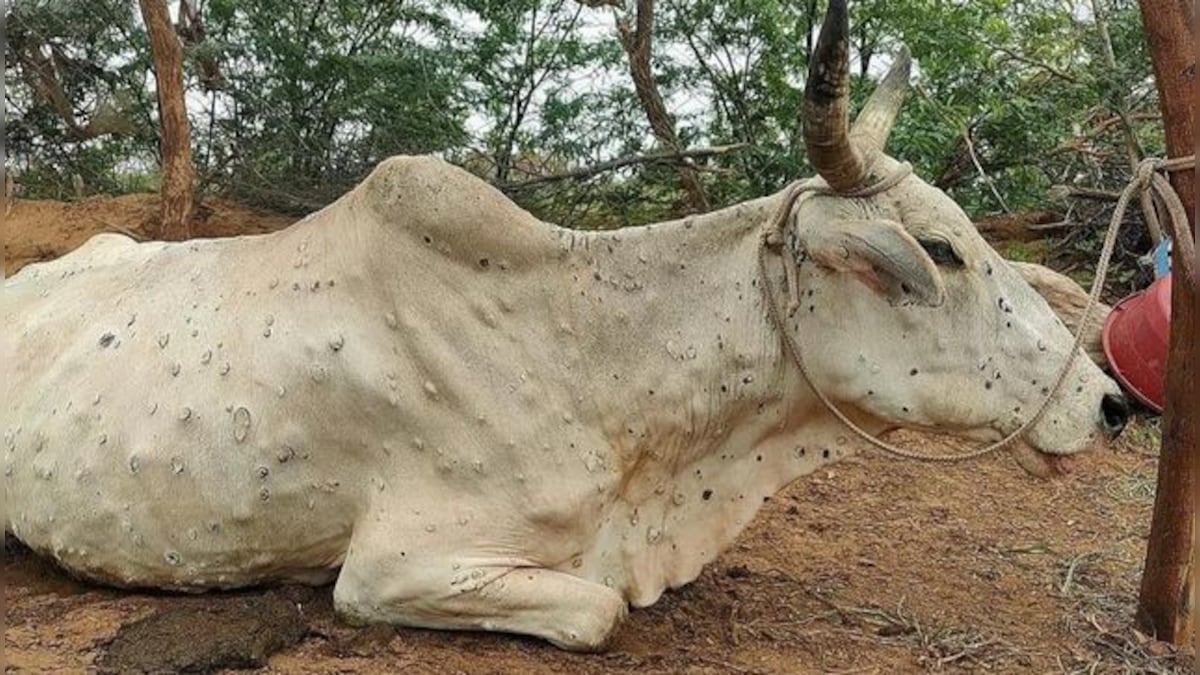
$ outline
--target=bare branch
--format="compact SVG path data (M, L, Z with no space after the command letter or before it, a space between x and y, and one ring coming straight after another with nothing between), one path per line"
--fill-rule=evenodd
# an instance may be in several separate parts
M1042 70L1058 78L1073 84L1079 84L1079 79L1055 67L1028 57L1005 47L997 45L991 45L991 48L1006 55L1011 59Z
M980 176L988 186L1003 210L1007 213L1011 213L1011 210L997 188L994 182L984 168L976 152L974 144L971 136L972 130L969 128L964 131L963 136L969 155Z
M676 151L668 151L643 155L631 155L559 173L540 176L524 181L497 185L503 191L518 191L554 182L586 179L601 173L639 164L668 164L687 165L687 160L725 155L743 150L751 146L744 143Z
M1081 199L1094 201L1117 202L1120 197L1120 193L1116 192L1093 188L1089 188L1060 185L1051 188L1048 192L1048 196L1053 199L1060 200L1073 199Z

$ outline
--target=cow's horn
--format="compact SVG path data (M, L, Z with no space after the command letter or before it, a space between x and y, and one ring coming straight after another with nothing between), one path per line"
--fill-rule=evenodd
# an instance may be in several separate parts
M803 119L804 135L809 162L833 189L843 191L861 186L866 176L866 170L863 159L851 142L849 124L849 18L846 0L831 0L822 26L810 67L806 86Z
M875 154L883 151L906 95L909 84L912 62L911 54L907 46L902 46L897 55L887 75L878 86L855 121L851 134L853 144L866 157L868 164Z

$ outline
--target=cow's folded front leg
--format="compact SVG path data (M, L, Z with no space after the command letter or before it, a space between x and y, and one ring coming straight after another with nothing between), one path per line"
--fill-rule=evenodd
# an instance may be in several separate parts
M627 614L627 603L614 589L561 572L537 567L482 566L457 563L453 559L370 563L352 555L342 570L333 594L338 615L353 623L388 623L425 628L500 631L540 637L562 648L581 651L601 650Z

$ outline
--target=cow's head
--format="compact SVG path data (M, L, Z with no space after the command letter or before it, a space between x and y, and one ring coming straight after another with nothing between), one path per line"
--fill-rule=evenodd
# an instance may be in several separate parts
M844 405L887 426L942 429L968 438L995 440L1011 432L1032 416L1050 391L1073 346L1073 337L1040 295L984 241L963 211L942 191L911 175L894 187L872 197L858 198L813 194L800 199L788 224L786 239L799 267L800 308L789 326L804 349L815 385ZM848 113L848 24L845 0L831 1L809 74L804 115L804 129L809 159L829 187L844 193L877 182L900 169L897 161L884 154L884 146L908 86L910 56L903 52L851 128ZM1058 467L1056 457L1079 452L1103 436L1114 437L1125 425L1128 409L1119 387L1085 356L1079 356L1043 418L1028 433L1029 448L1018 455L1027 470L1042 474Z

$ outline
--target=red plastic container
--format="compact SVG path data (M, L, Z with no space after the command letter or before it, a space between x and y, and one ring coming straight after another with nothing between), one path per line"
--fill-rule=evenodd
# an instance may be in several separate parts
M1124 299L1115 306L1104 327L1103 334L1103 346L1114 375L1129 392L1156 412L1161 413L1165 402L1165 380L1169 347L1171 304L1171 274L1157 280L1147 289Z

